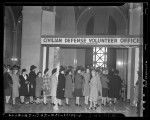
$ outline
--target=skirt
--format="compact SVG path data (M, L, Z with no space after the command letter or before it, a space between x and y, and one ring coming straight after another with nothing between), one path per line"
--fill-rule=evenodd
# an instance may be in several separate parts
M75 87L74 96L77 97L82 97L83 96L82 93L82 89L80 88L81 89L76 89Z
M107 97L108 95L108 89L106 88L102 88L102 97Z
M4 90L5 94L5 96L11 96L12 92L12 89L9 87Z

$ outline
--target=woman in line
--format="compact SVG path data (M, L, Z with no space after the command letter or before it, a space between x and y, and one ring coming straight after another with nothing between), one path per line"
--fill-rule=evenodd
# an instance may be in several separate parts
M27 81L28 77L28 75L26 73L26 69L22 69L21 75L19 76L20 82L20 86L21 84L19 91L19 93L22 105L25 101L26 100L24 100L26 96L27 98L28 94L28 86L27 86L29 82Z
M69 68L66 72L66 76L65 89L65 95L66 101L66 105L69 106L69 99L73 97L72 95L73 87L72 73L72 70L70 69Z
M58 81L57 90L56 97L58 101L58 105L60 105L61 107L62 103L62 99L64 99L65 83L66 80L65 75L65 68L62 66L60 66L59 74L58 77Z
M33 98L34 96L35 98L35 94L36 80L36 75L37 77L35 70L36 72L36 69L37 67L33 65L31 66L30 67L30 71L28 80L30 83L29 89L30 103L33 104L34 103Z
M18 68L19 70L18 66L14 65L12 69L13 70L12 77L13 84L12 89L12 94L13 102L13 106L16 102L16 98L19 97L19 89L20 85L19 80L19 75L17 74L18 72Z
M43 83L42 73L40 72L37 73L36 84L36 95L37 101L36 99L37 103L40 103L40 98L42 89Z
M81 73L81 69L77 69L77 72L75 76L75 82L74 86L75 84L74 88L75 86L74 93L74 94L76 98L76 104L74 105L78 106L82 106L80 104L80 97L82 97L83 93L82 94L83 85L83 81Z
M55 68L52 70L51 81L51 94L50 94L52 99L51 103L52 105L56 105L57 103L56 95L57 85L58 82L56 74L57 70L57 68Z
M50 96L50 78L48 74L49 69L47 67L44 72L43 79L43 92L44 100L44 104L47 104L47 97Z
M10 72L10 66L8 65L6 66L4 66L4 87L5 91L4 89L5 93L6 103L10 103L9 102L11 96L12 90L12 85L13 83L12 78Z
M84 81L85 79L84 86L83 95L85 98L84 104L85 103L87 106L88 104L89 97L90 89L89 83L90 81L90 69L88 68L86 68L86 73L84 73Z
M103 75L101 76L102 90L102 103L105 107L107 99L108 95L108 85L109 81L107 77L108 72L106 69L104 72L103 70Z
M98 97L98 82L95 70L92 70L91 74L92 72L92 77L90 83L90 100L89 98L90 102L90 106L89 109L90 109L96 110L96 105Z

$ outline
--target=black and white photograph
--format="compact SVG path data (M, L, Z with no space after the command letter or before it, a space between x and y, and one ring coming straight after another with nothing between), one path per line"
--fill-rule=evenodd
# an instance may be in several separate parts
M134 3L130 2L122 5L90 6L31 6L33 5L4 6L4 25L3 60L3 72L4 94L4 112L7 113L95 113L99 114L104 113L119 113L127 117L143 117L143 77L142 79L143 68L143 3Z

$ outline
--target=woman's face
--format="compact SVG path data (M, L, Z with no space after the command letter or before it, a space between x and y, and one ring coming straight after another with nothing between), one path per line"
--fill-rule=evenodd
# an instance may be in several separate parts
M13 70L13 73L16 74L17 74L18 70Z
M61 74L64 74L64 71L61 71Z
M71 75L72 74L70 70L69 75Z
M93 69L92 71L92 75L94 78L95 74L95 71Z
M81 73L81 70L78 70L78 73Z
M86 69L86 72L89 73L91 71L88 69Z
M41 77L42 75L40 72L38 76Z

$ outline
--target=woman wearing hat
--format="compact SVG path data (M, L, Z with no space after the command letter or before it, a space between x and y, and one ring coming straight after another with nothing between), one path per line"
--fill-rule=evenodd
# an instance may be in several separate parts
M96 109L96 105L98 98L98 79L96 73L95 69L94 71L93 69L92 71L91 74L92 72L92 77L90 81L90 98L89 96L90 105L89 109L94 109L95 110Z
M21 85L19 90L20 100L21 98L21 103L24 103L24 98L28 96L28 86L29 82L27 81L28 77L28 75L26 73L26 69L22 69L21 75L19 77L20 81L20 85Z
M81 106L79 100L80 100L80 96L81 98L83 94L82 93L83 85L83 81L84 81L82 76L81 73L81 68L79 68L78 67L77 72L75 76L75 85L74 94L76 98L76 104L74 105Z
M103 71L103 75L101 75L102 91L102 103L105 107L107 99L108 95L108 85L109 81L107 77L108 72L109 71L105 70Z
M65 68L62 66L60 66L59 75L58 76L58 80L57 91L56 96L58 100L58 105L62 105L62 101L60 100L64 99L64 95L65 85L66 78L65 77Z
M9 100L11 96L12 89L12 85L13 83L12 78L10 74L10 66L8 65L5 67L4 65L4 74L3 72L4 76L4 90L5 88L4 92L5 90L6 103L9 103Z
M30 103L33 103L33 97L35 97L35 93L36 81L36 75L35 70L37 67L33 65L30 67L30 71L28 81L30 82L29 93L30 99Z
M57 70L55 67L52 71L51 80L51 94L50 94L52 99L51 103L54 105L58 104L57 103L56 96L57 84L58 82L56 74Z
M43 90L44 98L44 104L47 104L47 96L50 96L50 78L48 74L49 69L47 67L44 71L43 80L43 88L44 92Z
M66 105L70 106L69 105L69 98L72 98L73 97L72 93L73 89L73 84L72 71L73 70L69 69L66 71L66 75L65 88L65 93L64 97L66 98Z
M18 66L14 65L12 69L13 70L12 75L13 86L12 87L12 92L13 104L15 104L16 98L19 97L19 89L20 85L19 80L19 75L17 74L18 72L18 68L19 70Z
M84 86L83 95L85 98L85 102L84 102L87 106L89 97L90 88L89 84L90 80L90 69L88 68L86 68L86 72L84 74L84 78L85 82L84 80Z

